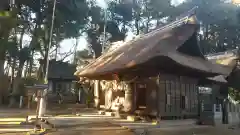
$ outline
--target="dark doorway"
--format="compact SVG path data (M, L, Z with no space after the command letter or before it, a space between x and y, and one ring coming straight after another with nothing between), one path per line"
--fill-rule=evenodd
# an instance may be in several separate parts
M104 90L100 90L100 106L103 105L104 107L105 103L105 91Z
M146 107L146 95L147 97L146 93L147 94L146 90L147 90L146 84L141 84L143 83L139 84L141 83L137 83L136 86L137 99L136 106L137 104L137 109L145 109Z

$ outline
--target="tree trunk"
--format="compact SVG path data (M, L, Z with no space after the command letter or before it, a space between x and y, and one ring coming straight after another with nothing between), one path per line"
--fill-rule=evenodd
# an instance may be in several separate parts
M44 75L42 77L44 78L41 78L42 82L46 81L44 80L46 76L46 71L48 70L47 67L47 63L48 55L49 54L45 54L44 59L43 72L42 74ZM47 51L45 52L47 53Z
M14 81L15 77L15 73L16 63L16 58L13 58L12 62L11 75L11 88L10 86L11 90L10 92L12 92L13 88Z
M150 18L150 13L148 11L148 15L146 25L146 29L145 33L148 33L149 32L149 28Z
M136 34L137 35L141 34L140 33L139 26L139 22L136 18L135 22Z
M31 77L33 65L33 61L34 51L33 49L31 56L32 56L29 61L29 66L28 73L28 77Z
M135 21L136 35L139 35L140 34L139 25L140 15L139 10L137 6L137 1L135 0L133 2L135 7L134 8L135 12L134 10Z
M13 85L13 91L12 91L10 100L9 107L13 107L15 105L16 101L16 96L20 95L19 94L19 85L21 82L22 71L24 66L24 63L20 63L19 66L16 78L15 79Z
M3 95L2 95L4 90L4 86L3 82L5 81L3 81L4 75L4 65L5 61L4 60L0 58L0 104L2 104L2 99Z
M157 19L156 27L157 29L160 24L160 22L158 18Z
M31 60L28 60L25 67L24 74L25 79L27 77L28 69L30 61Z
M8 76L9 74L10 66L11 62L7 61L9 62L7 63L5 69L4 70L4 74Z
M100 57L102 53L102 49L101 45L96 39L92 39L91 43L93 46L92 47L94 51L95 55L95 59L96 58Z
M39 61L40 65L37 72L37 78L39 81L43 81L42 80L44 77L44 60L41 60Z
M57 60L58 49L58 45L56 46L55 55L55 59Z
M207 23L205 26L204 40L204 44L208 45L204 47L206 47L205 50L206 48L205 53L206 54L210 52L210 48L207 43L208 42L209 32L209 26Z

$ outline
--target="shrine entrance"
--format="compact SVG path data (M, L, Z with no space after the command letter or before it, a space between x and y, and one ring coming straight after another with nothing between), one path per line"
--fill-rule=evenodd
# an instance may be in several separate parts
M136 108L137 110L141 110L146 108L146 103L147 89L147 85L143 83L138 83L137 82L135 91L136 93Z

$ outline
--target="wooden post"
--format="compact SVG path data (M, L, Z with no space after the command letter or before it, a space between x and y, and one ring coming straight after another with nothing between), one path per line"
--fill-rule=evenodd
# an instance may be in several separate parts
M100 109L100 84L99 80L95 80L94 85L94 97L95 107L98 109Z
M134 111L133 108L133 91L131 87L130 88L130 84L127 84L127 86L125 90L125 99L124 108L125 112L132 113Z
M27 88L27 93L28 101L27 105L28 103L28 109L31 109L33 100L34 100L33 97L35 90L32 88Z
M32 108L31 107L31 96L28 95L28 109Z
M23 96L20 96L19 108L22 108L23 104Z
M157 122L159 123L161 119L160 110L160 99L159 98L160 94L159 93L161 89L160 88L160 76L159 74L156 80L157 87L156 92L156 108L157 114L156 119L157 117Z
M45 89L45 90L40 92L39 107L39 112L38 113L39 117L43 117L45 115L46 111L46 103L47 89Z
M223 124L228 124L229 122L228 116L229 106L229 102L228 98L225 98L223 102L223 111L222 109L223 115Z

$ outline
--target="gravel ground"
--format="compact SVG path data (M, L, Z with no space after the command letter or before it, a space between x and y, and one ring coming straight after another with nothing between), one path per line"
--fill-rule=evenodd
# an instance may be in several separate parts
M240 130L232 130L226 129L210 128L196 129L192 128L194 129L175 130L172 131L168 130L156 129L148 131L144 131L140 129L137 130L139 131L127 130L123 130L125 129L119 130L87 130L83 131L66 129L62 129L61 131L51 132L47 133L47 135L239 135ZM9 135L11 134L7 134L5 135Z
M183 121L184 125L176 124L181 126L170 127L166 126L160 126L160 128L153 128L145 130L140 128L136 130L123 128L124 125L134 124L135 123L127 123L122 125L121 123L115 121L111 121L111 118L107 117L95 116L96 112L92 113L94 111L91 109L83 109L85 108L76 109L70 108L63 110L59 107L48 112L51 114L59 113L58 114L72 114L68 112L74 112L76 115L76 112L87 113L89 116L86 115L85 118L79 119L71 119L63 118L59 120L54 121L59 124L56 131L48 132L47 135L240 135L240 129L235 129L233 130L226 127L214 127L187 125L188 121ZM0 109L0 118L7 117L17 117L21 116L24 117L28 114L35 114L34 110L30 111L21 109ZM0 130L0 135L25 135L26 132L11 133L1 132ZM178 123L181 121L176 121L173 123ZM166 122L168 123L164 125L169 125L170 123ZM86 118L90 116L93 118ZM143 123L138 123L140 125Z

